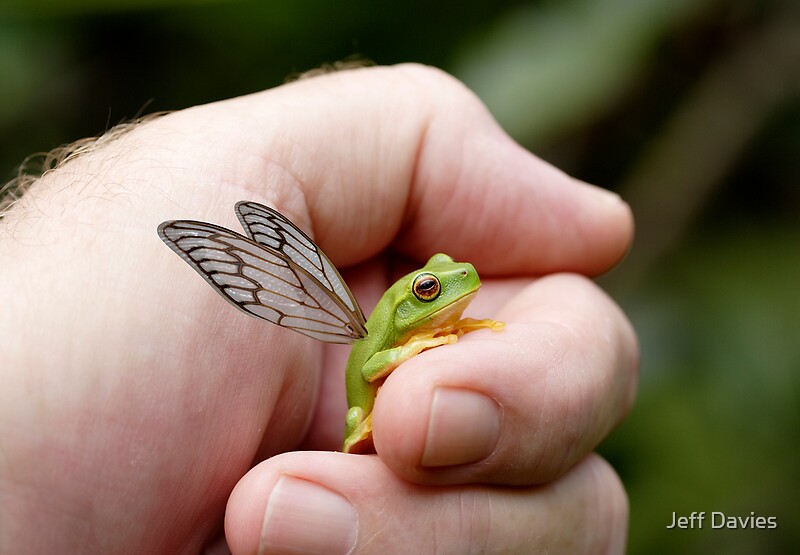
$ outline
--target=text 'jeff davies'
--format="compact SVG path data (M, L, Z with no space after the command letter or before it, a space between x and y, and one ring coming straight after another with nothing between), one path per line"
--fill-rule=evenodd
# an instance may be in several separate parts
M730 516L720 511L712 511L709 518L710 528L715 529L772 529L777 528L777 517L773 516L757 516L753 511L747 516ZM672 519L670 524L665 527L668 529L702 529L705 527L706 513L704 510L699 512L693 512L688 516L679 516L676 512L672 512Z

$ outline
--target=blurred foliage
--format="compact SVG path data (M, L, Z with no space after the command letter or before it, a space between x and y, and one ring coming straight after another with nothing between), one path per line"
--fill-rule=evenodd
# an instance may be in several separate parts
M631 502L631 553L747 553L790 552L790 546L800 546L800 515L795 500L800 487L798 438L800 434L800 296L793 292L800 280L800 244L797 226L786 222L761 226L741 222L689 235L678 250L658 262L645 285L626 295L624 304L639 333L643 351L642 386L637 405L630 417L601 448L625 479ZM720 511L736 516L769 515L779 518L777 530L665 530L673 510L685 516L694 511Z
M600 115L630 87L646 68L658 44L671 29L677 28L712 2L708 0L643 1L639 0L596 0L589 2L566 2L550 5L524 5L509 11L492 24L481 39L459 54L453 69L492 109L496 117L513 136L525 142L545 140L554 134L582 127Z
M637 242L625 263L600 281L627 310L640 334L643 355L640 396L633 414L600 449L619 470L631 496L630 553L747 553L790 552L800 547L800 511L793 499L800 490L800 303L800 186L800 8L795 0L595 0L408 3L303 1L292 2L157 0L3 0L0 6L0 168L9 179L23 157L103 130L138 113L186 107L279 85L290 74L356 55L384 64L413 61L439 66L461 78L482 97L504 127L529 149L580 178L621 192L637 214ZM666 530L674 512L722 511L727 514L777 516L777 530Z

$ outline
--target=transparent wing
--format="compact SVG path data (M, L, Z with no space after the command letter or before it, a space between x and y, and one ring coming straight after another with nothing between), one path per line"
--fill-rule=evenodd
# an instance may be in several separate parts
M284 216L275 210L257 203L248 201L240 201L235 206L236 214L247 234L251 239L273 251L277 251L312 275L327 289L339 298L348 310L358 315L358 320L364 322L365 318L355 298L333 264L321 249L300 229Z
M165 243L191 266L228 301L247 313L323 341L334 343L348 343L366 335L363 316L360 308L354 311L311 273L279 251L260 244L235 232L209 223L187 220L163 222L158 228L159 235ZM348 300L358 307L351 294Z

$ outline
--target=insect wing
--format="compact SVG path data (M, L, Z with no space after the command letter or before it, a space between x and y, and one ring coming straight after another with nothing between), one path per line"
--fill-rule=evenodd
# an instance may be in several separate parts
M284 257L306 270L309 274L317 279L320 284L338 298L343 305L343 309L353 314L353 323L361 334L366 335L364 324L366 320L358 303L334 265L321 249L299 228L279 212L266 206L251 201L240 201L235 206L236 214L247 234L252 240L272 250L282 253Z
M158 229L159 235L165 243L191 266L228 301L247 313L323 341L334 343L349 343L363 336L363 323L353 324L353 313L343 310L341 301L304 268L287 259L281 252L269 249L238 233L209 223L187 220L163 222Z

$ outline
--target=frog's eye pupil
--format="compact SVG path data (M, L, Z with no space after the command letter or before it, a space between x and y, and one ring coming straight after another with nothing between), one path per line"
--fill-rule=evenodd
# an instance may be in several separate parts
M419 284L419 288L420 292L429 292L435 289L436 285L435 281L431 279L426 279L428 280L423 281Z
M427 302L434 300L439 295L441 288L438 278L431 274L421 274L415 278L412 289L415 296L420 300Z

